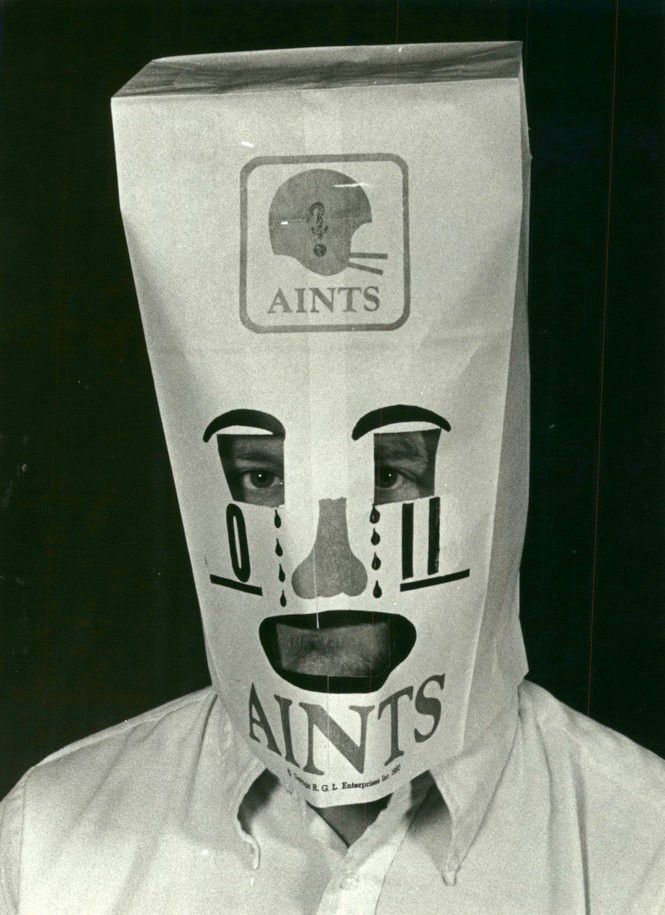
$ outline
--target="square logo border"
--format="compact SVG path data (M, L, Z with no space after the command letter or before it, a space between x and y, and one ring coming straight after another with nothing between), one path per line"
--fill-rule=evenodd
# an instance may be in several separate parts
M290 156L261 156L253 158L244 165L240 173L240 280L239 284L240 302L240 318L244 326L256 333L286 333L370 331L384 331L397 329L405 323L410 313L410 270L408 165L399 155L388 153L360 153L354 154L310 155ZM286 325L274 327L256 324L249 316L247 310L247 183L249 175L259 166L274 164L292 164L346 162L369 162L382 162L389 161L397 164L402 173L402 190L404 257L404 307L401 315L396 321L388 324L323 324L318 326Z

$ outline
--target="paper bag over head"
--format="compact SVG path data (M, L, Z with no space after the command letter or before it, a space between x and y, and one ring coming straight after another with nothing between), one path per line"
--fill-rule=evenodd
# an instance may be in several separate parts
M526 664L518 617L518 577L528 491L528 371L526 309L529 157L519 43L493 43L300 49L173 58L151 62L112 101L121 206L154 379L203 617L211 677L239 735L287 786L318 806L373 800L483 739L496 716L513 704Z

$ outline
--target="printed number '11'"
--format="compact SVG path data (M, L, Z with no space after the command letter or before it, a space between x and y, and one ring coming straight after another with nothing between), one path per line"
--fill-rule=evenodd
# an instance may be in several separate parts
M435 575L439 569L440 535L440 498L436 496L429 500L428 525L428 542L427 575ZM413 561L414 533L414 502L405 502L402 507L402 580L412 578L414 574Z

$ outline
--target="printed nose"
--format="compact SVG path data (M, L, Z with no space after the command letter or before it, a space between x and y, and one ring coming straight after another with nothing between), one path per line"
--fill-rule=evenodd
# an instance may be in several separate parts
M346 499L342 498L334 500L325 499L319 501L319 514L316 538L311 552L294 571L292 577L292 586L295 593L299 598L331 597L342 593L352 596L361 595L367 584L367 573L362 563L353 553L349 544L346 516Z

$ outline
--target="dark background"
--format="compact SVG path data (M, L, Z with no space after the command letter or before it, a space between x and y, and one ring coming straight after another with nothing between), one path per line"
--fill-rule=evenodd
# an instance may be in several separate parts
M525 41L526 83L533 157L530 305L533 400L531 509L523 567L523 619L533 679L572 705L664 755L664 393L662 9L652 0L388 0L291 0L17 0L5 3L0 68L0 199L1 443L0 795L32 764L66 743L208 683L197 604L141 330L116 196L109 97L149 59L166 55L307 45L513 39Z

